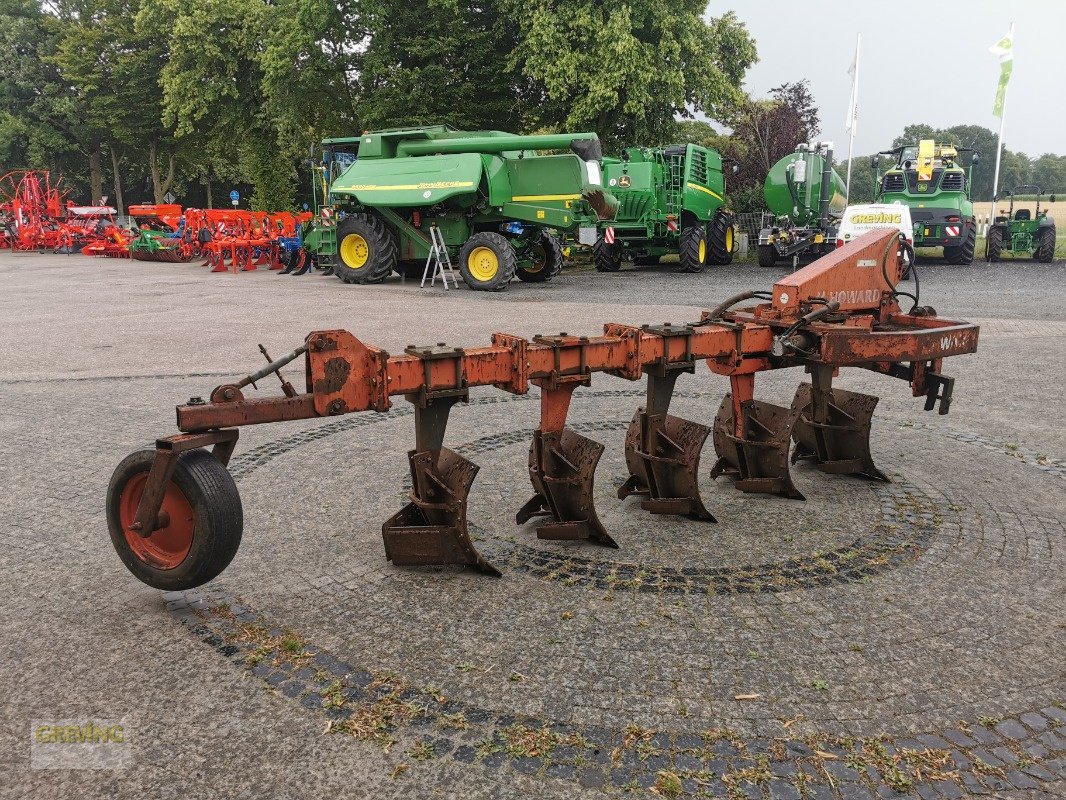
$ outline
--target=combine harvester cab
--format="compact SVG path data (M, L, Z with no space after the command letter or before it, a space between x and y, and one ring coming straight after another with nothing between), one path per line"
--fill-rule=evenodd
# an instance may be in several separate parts
M327 140L327 145L358 142L357 159L329 185L329 199L338 213L336 275L348 283L378 283L395 271L423 270L432 246L432 228L436 228L470 289L501 290L516 276L527 282L548 281L562 269L562 251L556 232L582 231L579 238L592 245L598 220L611 217L618 203L604 190L600 166L601 154L598 138L590 133L520 136L496 131L467 132L436 125L432 127L368 132L357 140Z
M843 180L833 167L833 146L831 142L800 144L795 152L779 160L771 169L764 182L764 201L775 219L760 230L757 249L759 266L772 268L779 260L807 258L818 258L834 249L838 223L845 206L846 187Z
M977 230L970 190L972 167L980 158L972 149L937 143L932 140L922 140L916 145L908 145L875 155L873 167L877 170L880 156L889 156L895 158L895 166L877 177L878 192L877 201L881 203L901 203L909 206L914 228L914 247L919 248L943 248L944 257L950 264L967 265L972 264L976 244ZM959 164L959 153L973 153L969 172Z
M996 217L986 236L986 261L999 262L1004 254L1013 257L1029 258L1044 263L1050 263L1054 260L1056 245L1056 227L1054 219L1047 211L1040 208L1043 190L1037 185L1022 185L1003 194L1011 199L1006 215ZM1015 199L1030 190L1036 195L1035 211L1025 207L1015 210ZM1052 194L1049 199L1052 204L1057 198Z
M594 265L601 272L617 272L624 260L630 259L639 266L657 264L663 255L679 254L681 272L700 273L709 265L725 265L732 261L734 249L734 215L726 208L725 183L721 157L717 151L692 144L683 144L660 148L630 148L618 159L608 159L604 166L607 189L619 200L619 208L614 220L602 222L594 251Z

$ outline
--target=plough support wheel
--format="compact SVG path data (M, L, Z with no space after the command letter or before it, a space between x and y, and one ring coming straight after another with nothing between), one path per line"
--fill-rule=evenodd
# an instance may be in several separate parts
M803 383L797 390L792 406L792 414L795 419L791 434L796 443L791 460L793 464L801 460L813 461L819 470L832 474L857 474L876 480L889 481L888 477L873 464L869 441L872 415L878 402L879 397L838 389L830 389L825 397L824 408L815 410L814 405L816 390L810 383ZM820 417L825 421L815 422Z
M723 400L715 419L713 440L718 459L711 472L712 480L724 474L734 479L736 488L746 492L776 494L799 500L805 499L792 482L789 469L789 449L794 418L794 411L762 401L746 400L741 405L743 416L741 429L742 435L738 436L731 392Z
M385 522L382 529L386 558L399 566L454 564L475 566L483 573L499 576L500 572L477 551L469 535L466 516L468 493L480 467L452 450L442 447L438 450L409 451L409 460L412 479L411 502Z
M562 431L535 431L529 454L529 467L530 477L536 494L521 509L516 516L517 523L522 524L535 517L547 515L553 517L554 521L537 526L538 538L549 540L589 540L611 547L618 546L600 522L594 506L593 489L595 469L605 446L564 427Z
M138 508L158 452L153 448L135 452L122 461L114 472L107 492L106 513L111 540L125 566L142 582L162 590L184 590L207 583L223 571L236 554L242 537L243 515L240 498L231 475L218 458L202 447L181 452L173 459L172 474L165 483L153 530L146 537L138 533L136 523Z

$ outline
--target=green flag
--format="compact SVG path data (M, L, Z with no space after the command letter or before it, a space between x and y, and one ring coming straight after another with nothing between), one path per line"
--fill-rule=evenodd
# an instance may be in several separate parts
M1002 117L1007 87L1012 73L1013 61L1013 43L1014 27L1012 22L1010 31L988 50L999 58L1001 69L994 105L993 114L998 117Z

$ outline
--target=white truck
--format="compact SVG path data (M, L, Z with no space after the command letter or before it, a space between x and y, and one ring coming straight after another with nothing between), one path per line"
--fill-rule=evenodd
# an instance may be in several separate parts
M903 278L910 277L910 267L913 262L914 254L913 245L914 241L913 227L909 207L900 203L886 204L873 203L848 205L843 213L836 237L836 248L841 247L869 230L885 228L898 229L910 247L904 249L904 256L907 266Z

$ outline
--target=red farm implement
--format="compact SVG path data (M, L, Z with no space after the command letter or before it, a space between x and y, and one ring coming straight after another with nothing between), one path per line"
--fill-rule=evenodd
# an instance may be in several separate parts
M517 511L516 522L541 517L537 536L616 545L598 518L593 501L594 474L603 446L566 426L573 393L600 371L634 381L647 378L646 403L636 411L624 443L629 476L617 495L639 497L643 511L714 521L701 498L697 478L702 446L711 433L718 458L711 475L730 477L739 490L802 498L790 475L790 464L802 460L827 473L888 480L873 464L869 441L871 416L878 398L833 387L833 379L843 367L859 367L905 380L930 410L948 413L954 380L940 372L943 358L976 351L978 326L942 318L916 302L904 313L895 288L905 267L896 233L875 230L776 283L771 291L737 294L690 324L632 326L610 323L601 336L538 336L530 339L498 332L488 347L411 346L395 357L343 330L314 331L298 349L240 380L176 407L179 432L127 457L116 469L107 492L107 516L112 541L127 567L143 582L164 589L188 588L210 581L230 563L241 538L242 512L236 487L226 468L242 426L389 409L398 394L414 405L414 448L407 453L412 479L409 503L382 524L385 556L396 565L467 564L491 575L500 573L479 554L467 530L467 496L479 467L444 445L449 411L477 385L524 395L532 384L540 388L540 422L528 452L532 498ZM695 370L701 360L712 372L729 378L730 387L711 426L668 413L677 378ZM790 409L754 399L755 376L763 371L803 367L812 378L798 389ZM282 396L246 399L244 389L274 372L281 380ZM282 366L301 358L307 386L301 393L280 375Z
M211 266L212 272L251 271L266 264L271 270L280 270L285 266L282 259L283 246L279 239L295 237L299 224L311 218L309 213L296 215L286 212L272 213L230 210L195 211L190 210L186 215L188 227L196 229L205 265Z
M17 251L54 250L64 246L63 222L67 216L64 201L67 191L61 187L61 178L53 183L49 171L18 170L0 176L0 216L3 232L0 236L0 246Z

